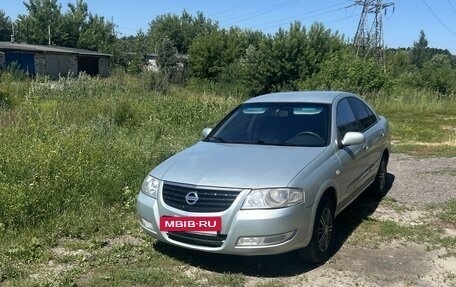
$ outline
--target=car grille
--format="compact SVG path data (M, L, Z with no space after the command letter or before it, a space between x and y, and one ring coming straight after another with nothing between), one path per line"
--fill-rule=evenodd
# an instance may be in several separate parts
M188 244L201 246L208 247L221 247L225 241L225 240L227 236L225 235L221 235L213 236L198 234L189 233L175 232L168 232L167 234L169 239L180 242Z
M201 188L193 186L176 184L174 183L164 183L163 188L163 200L168 205L181 210L192 212L220 212L229 208L241 191L240 189L227 189L205 188ZM192 205L187 202L185 197L190 193L197 193L199 199Z

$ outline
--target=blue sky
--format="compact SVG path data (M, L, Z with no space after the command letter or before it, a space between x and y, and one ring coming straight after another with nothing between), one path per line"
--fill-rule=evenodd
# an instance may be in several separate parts
M221 27L237 26L262 31L266 33L274 33L281 27L287 29L292 21L299 20L307 27L317 21L322 23L333 31L338 31L347 38L353 38L355 34L361 12L361 7L351 6L354 1L334 0L229 0L163 0L159 1L145 0L110 1L106 0L86 0L90 11L108 19L113 19L117 26L116 31L120 36L136 34L139 28L146 32L151 21L158 15L168 13L180 14L185 9L194 15L198 11L202 11L206 17L218 21ZM394 12L391 6L383 17L385 46L393 48L411 46L418 38L420 30L424 30L429 43L429 47L448 49L451 53L456 54L456 0L383 0L384 3L395 2ZM14 19L20 14L27 14L22 0L1 0L0 9L5 11L7 15ZM62 5L62 11L66 10L66 4L76 0L58 0Z

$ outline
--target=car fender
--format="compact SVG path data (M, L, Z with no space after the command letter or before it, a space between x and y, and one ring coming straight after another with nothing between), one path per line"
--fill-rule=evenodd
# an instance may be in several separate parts
M318 207L322 198L328 189L334 189L336 198L336 214L337 216L338 197L339 199L338 191L338 187L337 182L333 179L328 179L321 185L318 191L314 201L312 205L312 219L309 225L309 227L308 234L312 234L312 233L314 226L315 218Z

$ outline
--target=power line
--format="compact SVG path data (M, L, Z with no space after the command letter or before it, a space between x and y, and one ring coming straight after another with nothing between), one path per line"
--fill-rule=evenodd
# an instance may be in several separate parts
M262 15L275 11L282 8L293 4L299 1L300 0L286 0L272 6L270 6L266 8L253 13L247 14L237 17L233 18L230 20L225 22L224 24L229 26L235 23L243 22Z
M428 4L425 0L422 0L425 5L427 8L431 13L444 28L449 32L454 35L456 35L456 33L449 28L437 15Z
M456 14L456 8L455 8L450 0L448 0L448 2L450 6L454 13L455 12Z
M260 1L258 0L252 0L254 1L250 1L246 3L244 3L242 4L228 9L217 12L213 14L208 15L208 17L212 17L227 13L238 9L244 7L248 6L255 2Z
M290 17L279 19L275 21L270 22L259 25L253 26L253 28L266 28L273 27L279 25L288 23L292 20L296 19L297 20L302 20L329 14L335 12L339 11L346 8L345 6L347 2L344 2L339 4L333 5L328 6L303 13L298 14ZM342 5L343 4L343 7L339 7ZM335 8L333 9L330 8Z

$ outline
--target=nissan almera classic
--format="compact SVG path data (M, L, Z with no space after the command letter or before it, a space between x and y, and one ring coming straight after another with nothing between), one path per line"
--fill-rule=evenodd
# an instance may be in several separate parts
M389 156L389 133L387 120L382 116L377 115L371 107L357 95L343 92L308 91L275 93L256 97L248 100L229 113L214 129L207 128L202 131L203 140L164 161L152 170L144 181L137 199L137 212L141 227L149 234L160 241L186 248L208 252L243 255L263 255L283 253L296 249L309 262L324 262L329 258L334 239L335 217L368 187L378 193L385 193L387 167Z

